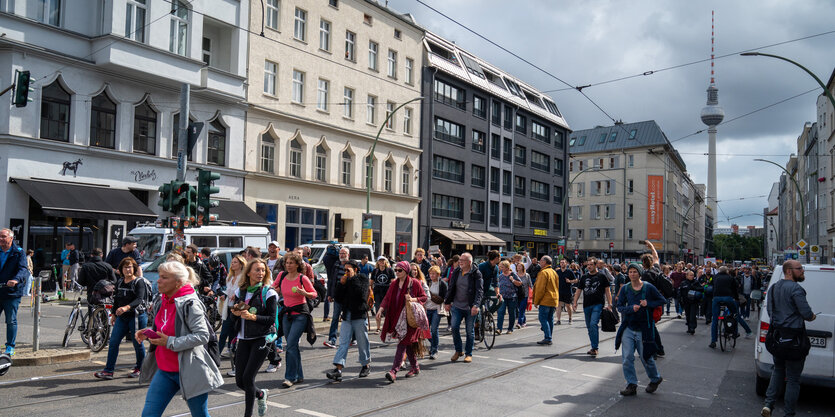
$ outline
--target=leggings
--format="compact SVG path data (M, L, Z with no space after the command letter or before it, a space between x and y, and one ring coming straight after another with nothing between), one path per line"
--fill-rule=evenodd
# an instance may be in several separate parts
M239 339L237 343L237 348L235 356L236 368L236 385L244 391L245 395L245 411L244 416L248 417L252 416L255 399L263 395L262 391L255 386L255 378L263 363L266 357L268 348L265 345L265 338L261 337L256 339L244 340Z
M413 370L414 369L419 369L416 356L414 352L411 348L411 343L403 344L405 343L399 343L397 346L393 364L391 371L396 374L404 360L404 352L406 356L407 356Z

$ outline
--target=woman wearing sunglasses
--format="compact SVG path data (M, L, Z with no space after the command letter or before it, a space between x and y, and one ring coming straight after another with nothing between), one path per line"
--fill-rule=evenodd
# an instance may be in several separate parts
M408 262L402 261L396 264L394 269L395 277L390 286L388 291L377 312L378 319L386 312L391 311L392 313L386 315L381 336L382 341L386 341L388 337L396 337L395 328L407 301L421 303L426 303L427 296L419 279L410 277L412 267ZM406 374L406 378L418 375L420 371L417 361L417 356L422 354L423 347L420 338L421 330L407 326L406 334L399 340L391 370L386 373L386 379L393 383L396 379L396 374L402 364L404 352L408 358L411 366L410 371Z

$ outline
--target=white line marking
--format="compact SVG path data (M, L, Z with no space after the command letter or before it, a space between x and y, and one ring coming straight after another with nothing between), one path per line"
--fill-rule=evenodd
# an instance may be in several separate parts
M317 417L334 417L334 416L327 414L317 412L309 410L303 409L296 409L297 412Z
M488 359L490 358L486 356L476 355L472 355L472 357L477 358L484 359Z
M271 401L267 401L267 404L274 407L283 409L290 408L290 406L288 405L277 403Z
M583 376L604 380L609 380L609 378L602 377L594 375L586 374L580 374Z
M543 364L542 368L544 368L552 370L566 373L570 371L568 371L563 369L553 367L545 366Z
M239 392L230 391L218 388L218 389L214 390L220 393L236 397L243 397L245 396L243 393Z
M496 359L499 361L511 362L514 363L523 364L526 362L516 360L500 358Z
M91 361L92 363L104 366L106 366L106 363L102 361Z

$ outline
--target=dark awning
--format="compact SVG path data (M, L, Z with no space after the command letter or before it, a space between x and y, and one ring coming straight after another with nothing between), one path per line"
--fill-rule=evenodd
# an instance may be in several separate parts
M462 230L454 229L450 229L434 228L432 230L450 240L452 244L471 244L478 245L480 241L469 233Z
M266 220L256 213L242 201L218 200L219 205L211 210L211 214L216 214L218 218L217 221L221 223L230 224L234 222L242 226L268 226L269 224Z
M144 219L155 219L159 216L152 211L128 190L115 189L104 186L83 185L70 183L25 179L14 179L10 181L16 183L40 205L45 215L56 217L68 217L94 219L123 219L127 218Z

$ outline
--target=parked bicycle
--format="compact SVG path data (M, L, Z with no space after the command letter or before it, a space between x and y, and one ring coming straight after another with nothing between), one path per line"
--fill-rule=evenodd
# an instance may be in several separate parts
M90 314L87 314L86 309L82 307L81 297L78 297L76 302L70 314L62 342L62 347L68 347L73 331L78 329L82 342L94 352L98 352L102 350L107 343L109 339L111 329L110 320L110 311L113 304L105 303L96 305Z

